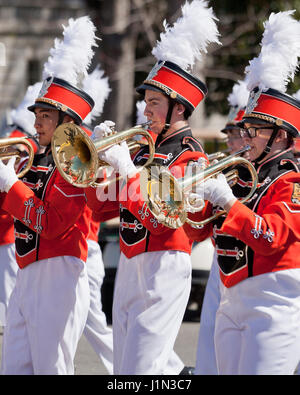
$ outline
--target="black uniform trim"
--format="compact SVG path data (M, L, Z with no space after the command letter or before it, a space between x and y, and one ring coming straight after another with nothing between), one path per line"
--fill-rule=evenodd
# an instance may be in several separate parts
M221 269L225 274L229 274L247 265L249 278L253 275L254 251L244 243L232 236L219 234L218 230L220 230L225 219L225 217L218 217L214 223L214 237L217 249L221 249L225 251L236 251L240 254L235 256L226 255L226 253L218 255L218 263ZM284 175L292 171L299 171L299 164L291 151L289 150L268 160L259 166L258 176L259 178L258 188L253 196L245 205L255 212L256 212L261 199L267 192L272 184ZM247 195L249 191L249 187L242 188L238 185L235 185L232 189L235 196L240 198ZM242 174L243 181L247 181L246 175L248 170L239 169L239 173Z

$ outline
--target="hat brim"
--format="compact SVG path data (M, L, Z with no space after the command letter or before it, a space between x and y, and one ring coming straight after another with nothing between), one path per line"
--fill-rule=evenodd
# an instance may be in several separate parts
M236 124L232 125L234 124L230 125L231 124L227 125L226 124L225 128L222 129L221 132L227 134L227 130L228 131L236 129L240 129L241 127Z
M56 110L58 111L58 110L55 106L48 103L38 102L39 103L34 103L34 104L26 108L30 111L33 112L36 108L40 108Z
M61 111L63 110L61 110L54 105L52 105L49 103L42 102L38 102L26 108L30 111L35 112L33 111L37 108L49 109L52 110ZM82 122L81 118L74 112L70 109L65 110L67 111L63 111L66 115L68 115L74 120L76 124L80 125Z
M145 96L145 92L146 90L150 90L162 93L168 96L163 90L157 87L150 85L146 84L142 84L136 88L136 92L142 95L143 96Z
M254 117L248 116L244 118L243 117L242 121L238 122L237 125L245 125L243 124L248 123L260 125L274 125L274 123L266 121L266 120L261 119ZM242 127L244 126L239 126Z

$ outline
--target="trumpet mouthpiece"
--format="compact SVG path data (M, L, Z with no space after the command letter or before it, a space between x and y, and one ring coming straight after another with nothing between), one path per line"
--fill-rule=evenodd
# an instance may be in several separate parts
M139 125L136 125L136 128L139 128L148 129L149 127L152 123L152 121L150 120L146 122Z

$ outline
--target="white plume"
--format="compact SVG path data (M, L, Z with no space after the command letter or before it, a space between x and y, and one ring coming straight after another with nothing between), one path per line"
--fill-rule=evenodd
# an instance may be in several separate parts
M293 97L298 100L300 101L300 90L298 90L294 95L293 93Z
M229 94L228 99L229 105L233 107L237 107L236 106L240 109L244 108L247 104L249 96L249 91L247 87L247 81L245 80L243 81L239 80L233 87L231 94Z
M36 131L34 127L35 119L34 113L28 110L28 106L32 105L36 98L42 86L42 82L38 82L28 87L25 95L21 103L17 107L17 108L12 110L10 114L12 122L17 125L21 127L28 133L32 135L36 134Z
M43 71L43 80L50 76L54 76L65 80L71 84L76 86L78 82L78 78L87 75L87 71L94 53L92 47L97 46L95 33L96 28L88 16L84 16L74 20L73 18L69 19L67 27L63 26L64 31L63 32L64 37L63 40L55 39L54 46L50 51L50 55L47 62L45 63Z
M250 61L245 70L247 74L249 92L256 86L263 90L270 88L275 89L285 94L289 81L293 80L298 64L298 59L300 55L300 22L294 19L292 16L296 10L284 11L286 12L271 13L269 20L264 23L264 31L261 43L261 51L259 56Z
M144 114L145 106L146 108L146 103L143 101L137 101L136 106L136 124L139 125L144 123L147 122L147 118Z
M182 8L182 16L174 24L172 28L164 21L165 32L160 34L160 40L152 51L157 60L170 61L178 65L182 68L187 71L193 67L196 60L201 61L203 53L207 53L207 47L209 43L220 43L218 39L219 33L215 21L219 20L214 15L212 8L208 8L208 2L203 0L195 0L190 3L186 2Z
M111 90L109 86L108 77L103 77L104 72L98 64L97 67L91 73L87 75L83 81L82 87L85 92L91 96L95 103L93 110L92 110L84 120L85 124L91 125L94 120L102 114L105 101L108 97Z

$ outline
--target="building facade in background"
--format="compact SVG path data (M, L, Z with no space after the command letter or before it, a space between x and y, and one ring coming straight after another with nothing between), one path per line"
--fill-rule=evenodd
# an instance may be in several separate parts
M106 0L93 2L85 0L0 0L0 133L6 123L9 111L21 102L28 86L42 80L43 66L49 55L49 50L53 45L54 39L62 35L62 24L66 24L69 18L75 18L85 15L89 15L98 28L98 36L102 38L93 63L100 61L108 77L112 91L105 105L102 115L104 119L112 119L118 126L118 130L123 130L132 126L135 120L135 103L138 99L135 94L135 78L134 74L139 68L139 60L135 59L137 42L136 26L142 25L137 22L129 5L133 4L128 0ZM205 102L192 115L191 123L195 136L201 139L203 143L209 142L208 152L220 149L219 143L224 137L219 131L225 126L226 118L215 113L209 119L205 117L204 108ZM140 34L146 35L146 31L142 29Z
M85 0L1 0L0 5L0 44L1 52L0 75L0 122L2 122L8 110L15 107L22 99L28 86L41 80L43 65L49 55L49 50L53 45L55 37L61 37L62 31L62 24L66 24L67 20L72 17L74 18L87 14Z

